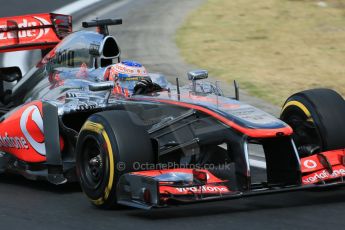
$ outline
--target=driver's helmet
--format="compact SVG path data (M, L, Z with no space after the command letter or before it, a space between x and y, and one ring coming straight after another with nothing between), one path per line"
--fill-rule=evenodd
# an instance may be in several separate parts
M138 81L145 78L149 78L149 76L145 67L141 64L137 62L128 60L126 60L119 63L115 64L110 67L109 74L109 80L111 80L115 81L115 89L116 93L125 94L126 96L133 94L133 91L135 86Z

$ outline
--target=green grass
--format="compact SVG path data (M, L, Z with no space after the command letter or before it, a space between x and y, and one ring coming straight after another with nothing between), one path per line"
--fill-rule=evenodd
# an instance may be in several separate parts
M345 96L345 0L332 0L324 1L328 7L322 7L316 4L320 1L308 0L209 0L189 16L184 25L177 31L176 42L185 60L190 63L209 70L211 75L217 76L220 80L230 82L236 78L242 87L252 94L276 104L282 104L286 98L294 92L310 88L321 87L333 88Z

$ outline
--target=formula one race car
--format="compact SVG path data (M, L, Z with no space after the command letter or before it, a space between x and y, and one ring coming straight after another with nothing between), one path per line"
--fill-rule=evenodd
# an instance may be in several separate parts
M84 192L94 205L103 208L126 205L147 209L175 204L239 198L249 196L344 184L345 166L345 103L340 95L330 89L317 89L300 92L289 97L283 107L280 120L256 108L238 101L238 94L233 98L226 97L217 85L204 82L208 75L206 71L192 71L187 74L191 84L186 86L172 85L161 75L151 74L151 80L160 87L148 93L128 94L127 90L119 90L113 80L106 77L113 65L120 62L120 49L116 39L108 33L108 25L121 24L121 20L110 19L84 22L83 27L97 27L98 32L86 31L72 32L71 16L54 14L38 14L0 19L0 52L41 49L42 59L23 77L18 66L0 68L1 109L0 128L0 171L19 174L33 180L46 180L56 185L68 182L79 181ZM255 183L253 179L255 175L250 164L250 145L262 147L266 163L266 180ZM143 80L138 76L130 80Z

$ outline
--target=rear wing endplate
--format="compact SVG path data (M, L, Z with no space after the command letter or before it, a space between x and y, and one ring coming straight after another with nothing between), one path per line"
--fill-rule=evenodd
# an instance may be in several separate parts
M23 50L42 49L40 50L51 48L60 42L67 35L72 32L72 18L68 15L49 13L42 13L44 14L39 14L19 16L0 18L0 53Z

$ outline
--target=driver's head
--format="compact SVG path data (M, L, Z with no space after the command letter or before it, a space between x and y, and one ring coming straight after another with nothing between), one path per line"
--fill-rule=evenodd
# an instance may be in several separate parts
M149 78L149 76L147 72L145 67L141 64L137 62L133 61L126 60L119 63L112 65L110 69L109 76L109 80L113 80L119 86L127 89L131 92L133 92L135 86L138 81L144 78Z

